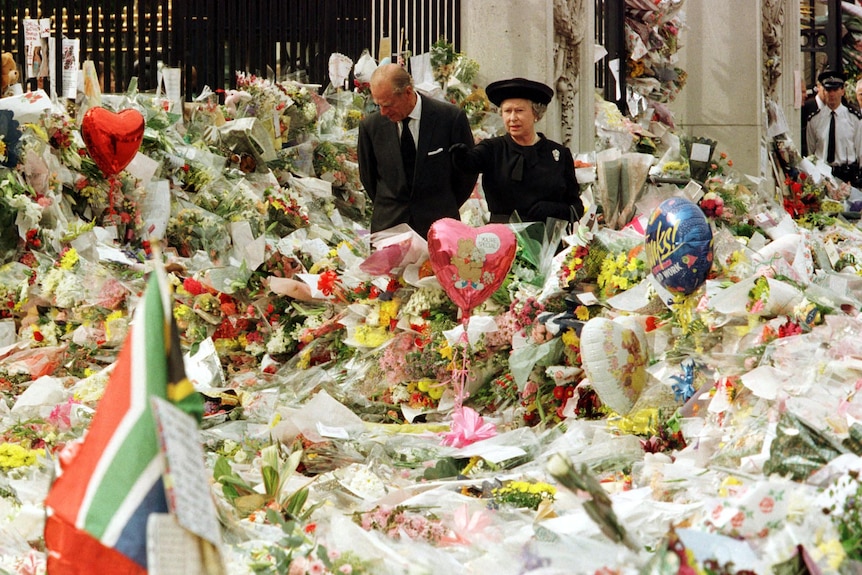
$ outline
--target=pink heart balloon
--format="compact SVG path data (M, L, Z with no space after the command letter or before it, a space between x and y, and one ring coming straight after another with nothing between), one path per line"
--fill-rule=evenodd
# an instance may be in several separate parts
M437 279L447 294L463 312L464 317L468 317L471 311L487 299L501 286L513 263L517 248L517 240L512 230L503 224L492 224L476 228L470 227L454 219L444 218L431 225L428 235L428 247L430 260Z
M145 122L141 113L133 109L126 109L118 113L99 107L94 107L85 112L81 128L82 136L90 155L106 177L114 176L124 169L133 159L140 147L143 140Z

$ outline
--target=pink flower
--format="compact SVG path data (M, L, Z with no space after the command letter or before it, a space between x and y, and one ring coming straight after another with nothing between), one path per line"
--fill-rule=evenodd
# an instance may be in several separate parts
M319 559L315 559L309 563L307 570L309 574L314 575L322 575L326 572L326 568L323 562Z
M345 565L342 565L338 568L339 572L345 575L351 575L353 569L352 565L348 564L343 564Z
M491 515L486 510L481 509L471 514L468 505L464 504L455 510L453 517L453 522L452 529L454 537L443 539L447 543L469 545L478 538L483 537L487 528L491 525L492 521Z
M441 444L456 447L463 447L478 441L492 437L496 435L496 428L494 424L484 422L483 418L475 411L471 408L463 406L453 412L453 419L450 432L444 434L444 438Z
M71 427L71 409L73 404L77 404L80 402L71 397L67 402L55 406L48 417L48 422L57 427L61 431L68 431Z
M297 557L291 561L288 571L288 575L305 575L307 570L308 564L308 560L304 557Z

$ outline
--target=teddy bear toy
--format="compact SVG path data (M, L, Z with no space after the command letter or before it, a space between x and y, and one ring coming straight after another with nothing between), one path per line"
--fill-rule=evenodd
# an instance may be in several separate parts
M6 97L15 95L13 88L20 80L18 69L13 56L11 52L4 52L0 60L0 86L0 97Z
M451 264L457 269L457 274L455 277L455 286L460 289L471 287L476 290L480 290L484 287L481 281L483 268L485 259L484 255L475 244L474 240L466 238L459 238L457 252L451 259Z

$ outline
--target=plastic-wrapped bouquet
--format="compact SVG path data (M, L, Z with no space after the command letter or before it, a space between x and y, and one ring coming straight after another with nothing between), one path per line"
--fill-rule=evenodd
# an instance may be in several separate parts
M353 514L354 521L367 531L378 531L396 540L403 536L415 540L423 540L432 544L439 544L447 534L447 530L438 517L421 509L412 508L408 506L395 506L381 505L367 511L358 511Z

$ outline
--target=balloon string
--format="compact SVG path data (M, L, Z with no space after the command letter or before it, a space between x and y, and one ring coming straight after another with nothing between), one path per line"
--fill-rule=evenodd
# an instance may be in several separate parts
M468 374L468 355L469 339L467 331L469 324L469 316L462 320L464 329L459 338L459 347L461 354L461 365L459 370L457 366L457 357L453 363L453 389L455 393L454 406L456 410L460 410L466 397L466 386Z
M120 181L115 175L110 175L107 180L108 184L108 193L107 197L108 203L108 210L109 218L112 224L117 224L116 218L117 212L115 205L116 201L116 193L121 191L121 187L122 185Z

